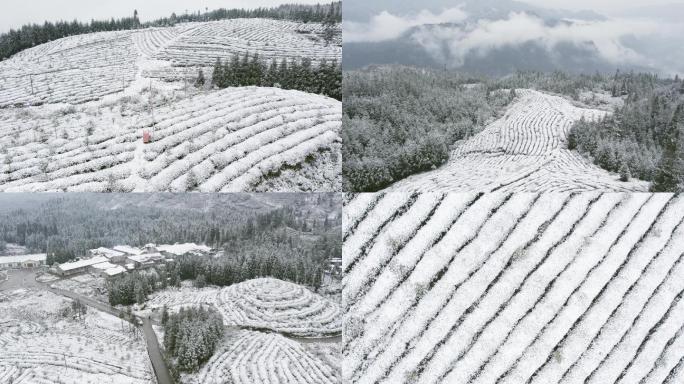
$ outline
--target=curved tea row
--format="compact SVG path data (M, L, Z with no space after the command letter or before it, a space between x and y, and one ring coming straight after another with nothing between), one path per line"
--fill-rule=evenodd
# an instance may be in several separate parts
M123 117L118 128L97 129L90 135L83 133L88 126L101 127L107 125L107 113L90 117L88 108L56 117L52 114L37 115L29 121L21 114L7 110L0 111L5 120L0 131L0 142L6 149L1 155L0 191L103 191L113 189L127 191L185 191L193 188L205 192L234 192L251 190L265 178L283 168L301 164L325 151L332 151L340 139L341 103L334 99L295 91L286 91L274 88L243 87L226 89L197 95L157 109L154 115ZM308 178L318 181L320 190L335 190L337 181L315 173ZM141 140L144 131L152 132L154 142L146 145ZM194 182L187 181L191 172Z
M303 346L280 335L249 331L240 331L235 337L233 342L217 351L211 359L203 367L193 382L199 384L220 384L228 381L237 384L268 383L315 384L329 384L340 383L339 374L327 364L306 350Z

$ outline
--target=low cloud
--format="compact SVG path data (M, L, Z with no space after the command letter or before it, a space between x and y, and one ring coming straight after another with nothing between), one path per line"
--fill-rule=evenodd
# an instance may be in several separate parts
M459 7L444 10L441 14L434 14L430 11L424 10L413 16L403 17L394 15L387 11L384 11L374 17L367 23L362 23L350 21L343 21L344 42L376 42L395 39L399 37L412 28L423 25L432 24L455 23L464 21L468 15Z
M625 37L639 37L656 35L671 32L661 24L649 20L565 21L550 26L540 18L524 13L511 13L507 19L499 20L481 20L465 27L438 26L422 27L412 34L412 38L438 60L451 63L455 67L461 66L466 56L473 54L484 55L495 49L535 42L550 51L560 43L570 43L580 46L593 46L599 55L610 62L619 63L645 64L650 60L623 43Z

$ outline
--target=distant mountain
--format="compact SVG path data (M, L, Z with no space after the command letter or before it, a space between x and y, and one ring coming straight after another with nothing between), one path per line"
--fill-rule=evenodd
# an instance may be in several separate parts
M457 68L465 73L498 76L505 75L519 71L542 71L547 72L557 70L573 73L615 72L616 65L602 58L594 44L588 41L580 45L568 43L560 43L549 49L538 42L528 42L518 45L509 45L498 48L489 49L485 54L473 53L465 56L462 63L456 65L449 57L448 48L445 41L442 48L443 58L429 54L424 47L410 37L416 31L413 29L396 40L377 42L365 42L345 43L343 51L343 65L345 70L360 69L370 65L404 65L434 68ZM646 66L626 65L621 69L648 71L655 70ZM435 26L422 26L428 29Z
M679 54L681 42L677 39L656 38L652 36L632 36L628 27L624 36L587 36L584 41L574 35L572 39L563 39L562 35L574 33L557 27L576 28L585 34L592 29L586 26L596 22L606 22L611 25L610 19L593 11L573 11L548 9L513 0L467 0L462 2L450 0L427 0L418 2L410 0L379 0L375 1L345 0L343 12L345 20L360 23L373 22L372 17L385 10L398 17L410 18L425 10L437 15L446 9L458 7L468 15L460 24L428 24L414 27L395 39L380 41L345 41L343 48L343 65L345 70L359 69L371 65L395 64L437 68L455 68L472 74L503 75L520 70L552 71L557 70L576 73L613 72L617 69L626 70L662 72L672 74L683 70L684 53ZM507 42L506 36L502 36L503 43L493 43L487 33L496 33L482 27L482 22L511 21L511 14L527 14L531 20L541 20L541 25L557 33L554 40L539 32L539 38L522 38L518 41ZM482 28L474 38L480 38L485 35L480 49L461 49L457 43L478 28ZM527 24L516 24L517 19L505 27L497 26L504 31L510 30L512 34L526 30ZM622 60L621 54L629 55L630 50L637 53L638 60ZM434 36L427 44L417 36ZM657 15L665 10L653 10L650 14ZM529 29L541 28L534 23ZM604 45L597 45L594 41L601 40ZM623 45L616 48L609 44ZM454 46L458 52L453 53Z

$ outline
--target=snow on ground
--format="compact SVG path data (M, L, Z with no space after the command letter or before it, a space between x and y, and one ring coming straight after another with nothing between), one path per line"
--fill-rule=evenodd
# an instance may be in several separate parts
M323 37L324 28L322 24L263 19L234 19L222 21L187 23L172 27L93 33L63 38L25 50L0 63L0 72L4 73L0 81L0 107L23 104L35 105L61 103L75 104L98 99L110 94L126 91L129 86L147 86L147 81L139 85L141 78L173 81L194 80L199 68L212 66L217 58L231 59L234 54L257 53L264 60L280 59L295 60L310 58L315 63L325 60L330 61L341 59L341 43L326 44Z
M263 60L312 58L314 63L341 58L341 45L323 43L323 25L259 19L238 19L213 22L184 24L176 27L88 34L64 38L23 51L0 64L0 172L0 191L181 191L226 192L259 190L334 191L341 185L340 172L340 153L341 103L327 97L277 89L250 87L219 90L197 90L192 84L200 67L210 71L217 57L227 58L236 53L258 53ZM151 132L153 142L146 145L142 143L143 131ZM293 178L291 182L278 177L282 173Z
M123 329L121 319L89 308L83 320L76 319L71 316L62 316L63 309L70 307L71 301L45 291L16 290L9 292L3 292L0 296L0 356L0 383L18 383L100 384L131 384L154 383L155 379L149 361L144 341L141 336L135 336Z
M254 190L268 175L306 163L323 151L330 150L340 141L341 103L333 99L297 91L287 91L274 88L242 87L201 93L175 102L161 102L155 113L155 123L149 122L144 103L136 98L103 109L81 106L72 107L77 111L51 111L46 107L33 107L19 110L1 109L0 144L9 149L3 156L0 190L9 192L34 191L172 191L233 192ZM339 177L331 179L323 166L320 171L303 175L319 191L333 191ZM148 145L142 142L143 129L152 133L154 141ZM93 127L93 135L87 136L88 127ZM195 182L188 182L189 173L194 176ZM295 179L290 190L297 190Z
M183 255L192 251L196 251L207 252L211 250L211 248L205 245L198 245L193 243L189 243L179 244L177 243L172 245L160 245L156 247L158 251L171 253L177 255Z
M5 256L22 255L27 254L29 253L28 249L24 246L19 245L17 244L7 243L4 250L0 256L0 257Z
M86 273L62 279L51 284L51 287L64 290L69 291L101 301L106 303L108 300L106 292L107 288L106 280L104 277L90 273Z
M577 107L565 98L531 90L516 90L518 97L506 112L504 117L494 122L478 134L459 143L453 151L447 164L433 171L412 176L397 183L387 189L392 191L463 192L481 191L485 192L497 190L516 192L520 191L537 192L561 192L602 190L619 192L626 191L648 191L648 182L637 181L621 182L618 175L599 168L576 152L567 149L567 135L574 122L580 119L595 120L609 113L602 110Z
M229 341L219 348L212 358L201 369L197 375L186 376L184 382L196 384L220 384L228 382L236 384L271 383L316 384L332 384L341 382L339 369L314 354L304 345L277 334L273 334L243 330L229 336Z
M312 337L340 335L342 314L339 305L299 285L271 278L263 278L250 280L223 288L210 287L199 289L187 287L177 289L173 288L152 294L146 303L145 310L139 312L143 315L158 311L165 305L171 310L176 310L182 307L205 305L215 307L223 316L225 325L257 329L265 329L300 337Z
M345 205L344 239L345 276L344 306L346 310L343 344L343 379L356 383L614 383L676 383L684 368L684 220L684 197L667 194L588 193L500 194L451 194L424 194L413 198L379 194L355 194Z

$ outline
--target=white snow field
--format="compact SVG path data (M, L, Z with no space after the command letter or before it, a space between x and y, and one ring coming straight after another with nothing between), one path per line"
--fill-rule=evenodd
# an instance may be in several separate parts
M567 136L572 125L583 117L588 120L596 120L609 112L577 107L565 98L531 90L518 89L516 98L502 118L489 125L481 132L459 143L450 155L448 163L438 169L406 178L389 187L389 191L461 192L482 191L564 192L601 190L617 192L628 191L643 192L648 191L649 183L641 181L620 182L618 174L613 174L596 166L576 152L567 149Z
M236 384L275 383L308 384L332 384L341 382L338 371L306 349L304 345L277 334L272 334L243 330L232 336L232 343L227 343L217 351L214 355L202 368L191 383L200 384L222 384L228 382Z
M638 193L493 193L483 194L388 193L351 195L345 203L343 265L344 273L343 307L347 314L343 328L343 380L360 384L373 383L537 383L681 383L684 378L684 263L684 196Z
M146 308L150 310L162 308L165 304L169 310L196 305L206 305L215 307L222 315L225 325L251 329L268 330L298 337L322 337L340 335L342 325L342 313L339 305L297 284L271 278L260 278L246 281L223 288L206 288L198 289L192 288L170 289L152 294L146 303Z
M122 327L122 320L89 307L83 320L60 315L61 308L70 306L70 301L45 291L16 290L0 294L0 382L18 384L80 384L84 383L139 384L151 384L156 382L142 335L134 336Z
M236 53L258 53L263 60L286 58L290 60L312 59L314 63L341 59L341 47L335 43L325 44L322 37L323 25L261 19L237 19L213 22L183 24L175 27L89 34L64 38L23 51L0 64L0 191L133 191L137 192L198 190L203 192L278 191L335 191L341 189L341 102L327 97L275 88L242 87L217 90L197 89L192 84L201 67L209 78L217 56L226 59ZM143 143L143 132L151 133L152 143Z

